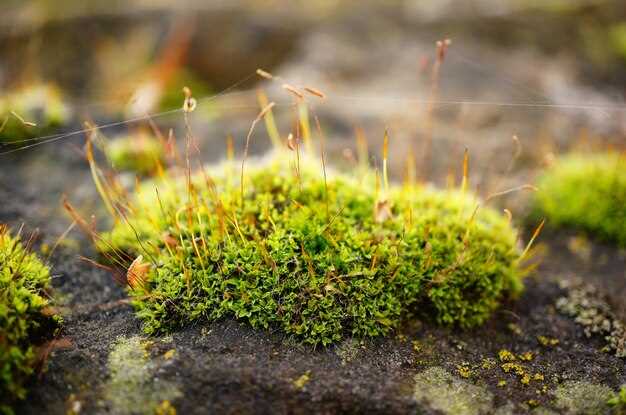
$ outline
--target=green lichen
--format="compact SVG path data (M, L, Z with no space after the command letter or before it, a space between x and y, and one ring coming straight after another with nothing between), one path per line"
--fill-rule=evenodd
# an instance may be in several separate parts
M36 355L34 343L49 334L60 321L60 317L52 316L46 307L48 303L44 293L50 283L50 272L47 266L34 254L27 251L18 237L11 236L6 226L0 225L0 412L11 413L10 406L16 401L25 398L27 392L24 385L33 373Z
M155 171L159 165L163 163L165 154L163 146L158 140L143 133L129 135L115 138L106 142L104 146L104 151L114 168L121 171L130 171L142 174L148 174Z
M69 120L70 114L69 109L62 100L59 90L51 85L41 84L16 91L0 97L0 143L5 142L15 143L44 134L51 132L54 128L61 126Z
M113 413L120 414L152 414L163 409L163 402L167 402L167 408L172 405L168 402L177 398L182 395L178 388L170 382L156 378L157 363L151 359L148 349L150 343L143 340L138 336L127 338L121 337L116 342L108 357L109 379L105 387L103 397Z
M486 389L452 375L444 369L440 367L433 367L416 375L415 378L414 395L417 400L426 404L430 407L445 414L460 414L475 415L493 413L493 395Z
M431 316L441 324L471 327L484 322L506 294L517 293L522 289L517 235L504 216L485 206L474 212L479 201L473 195L457 190L442 191L422 186L393 187L377 192L373 176L358 179L331 171L325 184L318 162L301 157L297 173L292 158L277 156L246 169L243 203L237 172L226 164L193 179L191 191L184 180L167 180L155 193L155 182L143 187L128 204L132 206L125 220L119 220L98 246L106 254L112 255L112 248L143 257L152 264L147 275L137 279L131 272L130 291L138 315L143 321L146 334L162 333L198 319L214 320L229 315L259 328L276 327L309 343L326 345L341 340L346 334L357 337L386 335L399 325L401 319L415 312Z
M565 410L571 414L582 414L589 415L608 413L608 401L613 395L612 390L607 386L580 381L569 381L558 387L554 392L555 400L554 404L557 408Z
M539 215L545 215L551 225L577 228L588 232L608 241L615 242L622 246L626 246L626 159L618 154L609 153L582 156L584 155L573 154L557 160L554 164L538 181L539 190L536 194L534 211Z

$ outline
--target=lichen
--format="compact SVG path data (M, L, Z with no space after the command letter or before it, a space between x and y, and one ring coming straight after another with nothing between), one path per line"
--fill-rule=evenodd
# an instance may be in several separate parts
M490 413L492 412L493 395L486 389L454 376L441 367L432 367L420 373L415 376L414 396L418 401L426 404L430 407L445 414L459 414L476 415Z
M554 403L555 407L565 410L571 414L582 414L589 415L608 413L608 401L613 395L612 391L608 386L580 381L569 381L558 387L554 393L555 399Z
M211 320L231 315L258 328L277 327L309 343L326 345L341 340L347 333L357 337L387 335L408 315L419 310L442 324L472 327L484 322L506 294L516 294L522 289L517 234L504 216L485 206L474 212L479 201L474 195L458 190L443 191L421 186L394 186L378 191L373 174L361 180L329 170L326 183L316 161L301 157L295 174L291 158L277 155L256 166L247 168L243 187L228 165L197 175L189 187L184 180L170 180L155 193L155 182L139 190L135 198L124 203L132 208L98 244L105 255L113 249L145 257L146 264L135 263L133 269L141 270L139 278L131 271L130 290L139 317L143 320L146 333L163 333L200 318ZM383 217L375 212L383 197L388 211Z
M151 358L148 350L150 343L139 337L135 336L129 338L121 337L117 339L108 357L109 379L104 388L103 396L112 413L121 414L135 414L139 413L148 415L160 411L165 414L175 413L170 402L182 395L176 385L156 377L157 364Z
M601 238L626 247L626 158L616 153L581 155L575 154L560 158L538 180L539 191L535 193L533 216L542 215L546 216L550 225L573 227L586 231Z
M576 322L584 328L584 332L587 337L594 335L602 336L607 343L606 347L607 351L611 351L618 357L626 357L626 328L622 322L613 313L609 304L603 300L594 285L575 282L562 281L560 287L566 290L566 295L557 299L556 305L558 310L562 313L574 318Z
M25 247L18 236L11 236L7 227L0 224L0 412L11 413L10 407L16 400L25 399L27 391L24 385L33 373L36 356L35 342L42 340L51 335L61 322L60 316L55 316L45 293L50 285L50 270L37 256Z

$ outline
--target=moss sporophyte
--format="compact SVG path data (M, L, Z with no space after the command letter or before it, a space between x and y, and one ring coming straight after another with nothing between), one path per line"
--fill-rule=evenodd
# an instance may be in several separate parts
M50 272L47 266L21 242L19 236L11 236L7 227L0 224L0 413L11 413L11 406L17 399L23 399L26 395L25 383L33 373L36 360L36 348L34 343L49 336L60 323L60 317L54 316L49 307L44 294L50 283Z
M485 322L504 296L521 292L522 286L517 233L506 216L480 204L478 198L464 190L438 190L422 185L388 186L379 189L373 171L356 177L331 171L322 175L319 160L278 151L247 165L243 185L231 160L195 174L185 174L178 178L165 176L138 186L135 194L122 201L114 201L113 192L103 192L110 211L125 210L108 233L94 236L98 249L113 262L127 264L136 257L128 271L129 293L147 334L167 332L197 319L213 320L229 316L241 319L258 328L276 327L309 343L327 345L348 336L377 336L389 333L406 317L415 314L431 316L441 324L469 327Z

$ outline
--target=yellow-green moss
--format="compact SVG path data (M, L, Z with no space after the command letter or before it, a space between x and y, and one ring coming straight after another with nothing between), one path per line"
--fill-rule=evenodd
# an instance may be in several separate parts
M606 240L615 242L622 246L626 246L626 159L620 154L607 153L603 154L586 155L574 154L560 158L538 180L539 190L536 194L534 208L537 215L546 215L549 225L574 227L586 231Z
M610 397L607 402L609 406L613 408L614 412L618 414L622 414L626 413L626 385L624 385L620 388L619 392Z
M191 193L183 179L159 185L158 198L153 183L141 188L132 201L127 220L119 221L98 246L105 254L116 248L153 263L144 281L131 281L135 307L147 333L163 332L201 318L211 320L230 315L260 328L277 327L312 344L335 342L350 334L358 337L384 335L396 328L402 318L414 313L432 316L438 323L472 327L485 321L506 293L518 293L522 287L518 261L517 235L504 216L485 206L473 214L479 200L459 190L443 191L421 186L395 187L377 193L373 175L359 179L330 171L326 187L318 161L301 157L299 171L294 174L294 163L291 157L275 156L246 170L243 207L237 171L227 164L195 177Z
M113 167L118 170L123 170L132 171L141 174L147 174L155 171L159 163L163 163L165 154L162 143L155 138L142 133L114 138L105 143L104 150Z
M0 142L17 142L44 134L50 133L53 128L60 126L67 122L70 116L69 108L63 102L59 90L51 85L41 84L19 90L0 97ZM23 121L36 124L37 125L27 125ZM18 119L19 115L23 120ZM16 116L10 112L17 114Z
M36 353L33 342L48 335L60 323L60 318L51 316L45 309L48 303L44 293L50 283L50 273L48 267L38 259L36 255L27 251L18 237L12 237L6 227L0 224L0 412L11 413L10 404L26 397L25 383L33 373Z

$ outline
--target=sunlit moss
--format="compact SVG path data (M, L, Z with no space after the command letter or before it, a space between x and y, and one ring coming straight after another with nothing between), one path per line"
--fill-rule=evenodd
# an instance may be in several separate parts
M573 227L587 231L598 237L626 246L626 159L618 154L609 153L605 154L584 155L574 154L560 158L554 164L538 181L539 190L536 194L534 209L537 215L546 215L549 225Z
M11 413L10 405L17 400L24 399L27 392L24 385L33 373L36 354L33 342L49 334L60 323L60 318L52 316L46 309L48 301L45 297L45 291L50 285L50 270L34 254L27 251L18 237L12 237L6 227L0 224L0 412Z
M164 161L165 152L162 144L159 140L144 133L138 133L114 138L105 142L104 150L112 165L116 169L122 171L130 171L142 174L147 174L155 171L160 163Z
M114 248L138 256L153 264L133 265L140 273L129 272L135 307L147 333L164 332L198 319L212 320L229 315L261 328L276 327L309 343L324 345L341 340L344 335L373 336L388 334L405 317L415 313L432 316L438 323L472 327L485 321L506 293L517 293L522 289L516 235L506 217L485 206L476 211L477 198L458 190L442 191L420 186L377 189L372 174L360 182L351 176L330 172L326 185L317 162L301 157L298 171L294 171L295 161L280 155L246 169L243 204L238 172L227 164L195 177L191 191L184 180L161 183L157 194L154 183L141 187L133 199L127 219L118 221L112 231L104 236L98 247L109 256Z
M70 117L70 111L63 101L59 89L47 84L38 84L0 96L0 142L18 143L23 140L49 133L55 128L67 123Z

